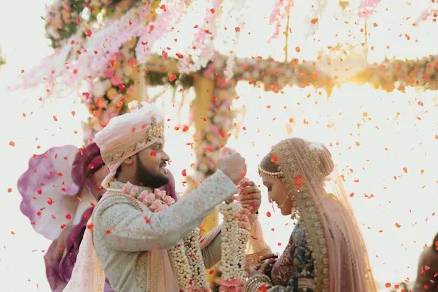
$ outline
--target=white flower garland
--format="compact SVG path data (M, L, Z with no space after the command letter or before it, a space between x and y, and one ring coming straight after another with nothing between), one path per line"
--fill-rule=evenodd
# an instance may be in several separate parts
M231 203L229 204L222 204L220 207L220 212L224 215L224 220L221 233L222 233L221 257L221 265L220 269L222 272L221 286L225 288L232 286L241 286L242 288L246 276L245 269L245 254L246 246L249 236L249 232L246 230L239 227L238 222L235 218L236 213L240 210L241 206L236 203Z
M168 253L170 261L172 265L176 275L178 286L181 288L190 287L192 278L192 268L186 255L184 243L181 239L176 245L168 249Z
M186 256L191 267L191 272L193 281L190 286L196 291L203 291L209 287L206 277L206 271L199 243L200 241L200 233L198 228L189 233L184 239L184 244Z
M175 272L178 285L183 291L209 291L208 283L206 279L206 273L199 242L200 237L199 230L197 229L188 233L183 240L178 241L176 245L168 249L169 258ZM152 192L144 191L139 194L139 188L127 182L122 188L122 192L132 196L136 198L143 203L153 212L160 212L176 202L173 198L167 195L165 191L156 189Z

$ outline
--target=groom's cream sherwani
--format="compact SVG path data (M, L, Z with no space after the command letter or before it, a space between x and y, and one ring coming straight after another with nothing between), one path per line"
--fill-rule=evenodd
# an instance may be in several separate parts
M178 291L175 277L166 250L173 246L189 232L197 227L205 216L217 205L233 194L237 192L236 185L220 170L201 183L199 187L168 208L158 213L153 213L144 205L132 197L122 194L121 189L121 184L116 182L111 185L111 189L119 189L119 191L110 190L97 205L93 214L93 239L95 249L104 269L105 274L115 291L128 292L169 292ZM207 267L212 265L220 259L220 237L216 235L202 251L205 263Z

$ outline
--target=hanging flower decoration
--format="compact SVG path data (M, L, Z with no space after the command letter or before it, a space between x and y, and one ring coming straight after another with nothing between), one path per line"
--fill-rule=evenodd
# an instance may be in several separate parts
M367 18L371 16L374 13L375 9L376 8L380 1L381 0L362 0L359 7L359 16L363 18Z
M364 83L369 82L376 88L380 88L389 92L396 89L403 92L407 86L433 90L438 90L438 56L430 56L417 60L386 60L381 64L377 64L370 66L355 76L351 81L357 83Z
M96 21L99 14L105 13L109 15L116 11L116 8L120 2L124 5L131 4L135 1L131 0L94 0L90 1L78 0L58 0L47 8L46 17L46 33L51 42L53 48L58 48L65 44L68 39L77 32L81 32L85 38L89 34L92 23Z
M205 122L203 131L194 139L198 142L195 149L197 160L195 168L197 172L208 176L216 170L216 162L218 158L219 152L226 144L229 134L233 127L233 122L236 112L231 109L232 100L237 96L233 85L234 81L227 82L224 74L216 74L215 64L210 63L204 72L205 76L215 81L215 86L211 100L207 116L204 121Z
M287 13L288 1L289 0L276 0L272 11L269 18L269 23L274 26L274 31L269 40L270 42L273 38L274 39L278 38L281 29L282 23L284 20Z
M161 11L153 22L149 23L146 28L141 31L138 35L139 36L139 40L136 47L136 55L137 59L140 64L144 63L146 61L147 57L151 55L151 49L155 42L163 36L165 35L178 24L182 17L185 13L191 3L191 0L175 0L169 5L163 5L159 7Z
M216 22L222 11L221 7L223 0L212 0L212 6L206 9L204 19L201 25L196 25L196 31L191 48L194 52L190 56L186 54L182 56L179 62L179 71L183 73L194 72L204 68L214 55L213 41L216 30Z
M134 39L129 42L125 43L119 52L113 55L101 76L95 80L89 82L88 91L82 93L82 99L91 114L87 124L84 125L86 135L85 140L90 140L96 132L105 127L112 117L122 114L127 111L127 104L131 101L138 97L138 84L136 84L139 74L139 69L134 54L134 50L136 39Z

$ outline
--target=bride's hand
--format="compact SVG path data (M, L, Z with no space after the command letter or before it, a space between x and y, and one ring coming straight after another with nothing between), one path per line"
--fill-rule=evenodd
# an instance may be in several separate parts
M239 185L239 194L237 198L240 201L241 205L249 210L254 214L257 213L261 203L261 194L260 189L256 186L254 182L247 179L244 179Z
M272 268L275 263L277 259L273 257L272 257L263 261L262 263L250 268L249 271L249 275L250 277L255 275L258 274L263 274L268 276L269 277L270 277Z

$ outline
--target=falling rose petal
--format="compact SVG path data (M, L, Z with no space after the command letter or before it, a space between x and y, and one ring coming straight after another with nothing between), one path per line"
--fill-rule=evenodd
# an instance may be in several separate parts
M9 146L14 147L15 147L16 143L15 142L11 140L10 142L9 140Z
M66 220L71 220L72 219L72 215L70 214L66 214L65 216Z
M88 229L92 230L94 226L92 223L88 223L90 224L87 224L87 229Z
M186 174L187 176L186 169L183 169L181 173L183 177L184 176L185 178Z
M395 224L396 228L400 228L401 226L397 221Z
M58 120L58 119L56 115L53 115L53 119L56 123Z
M267 217L271 217L271 212L269 211L267 211L266 214Z
M293 179L294 186L298 189L300 189L304 186L305 180L304 182L304 177L300 175L296 175L298 176L294 176Z
M7 190L8 193L11 193L12 192L12 188L10 186Z
M111 230L110 229L106 229L105 232L106 235L110 235L111 234Z
M271 157L271 162L275 164L278 164L279 159L277 155L276 154L272 154Z
M54 203L53 199L49 197L47 200L47 202L50 206L51 205Z
M174 73L168 73L168 78L169 82L172 82L176 80L177 78L176 74Z
M64 229L66 226L66 224L61 224L60 227L62 229Z
M240 27L235 27L235 32L240 32Z
M71 111L71 114L74 118L76 113L75 111Z
M90 96L90 93L88 92L83 92L82 95L86 100L88 100Z
M312 25L314 25L318 23L318 18L312 18L310 22L311 22Z
M391 286L391 283L385 283L385 287L388 288L392 287Z
M189 126L188 125L184 125L182 129L183 132L187 132L189 130Z
M404 173L408 173L408 171L407 167L403 167L403 171Z
M263 284L258 288L258 292L267 292L271 287L271 286L267 284Z

